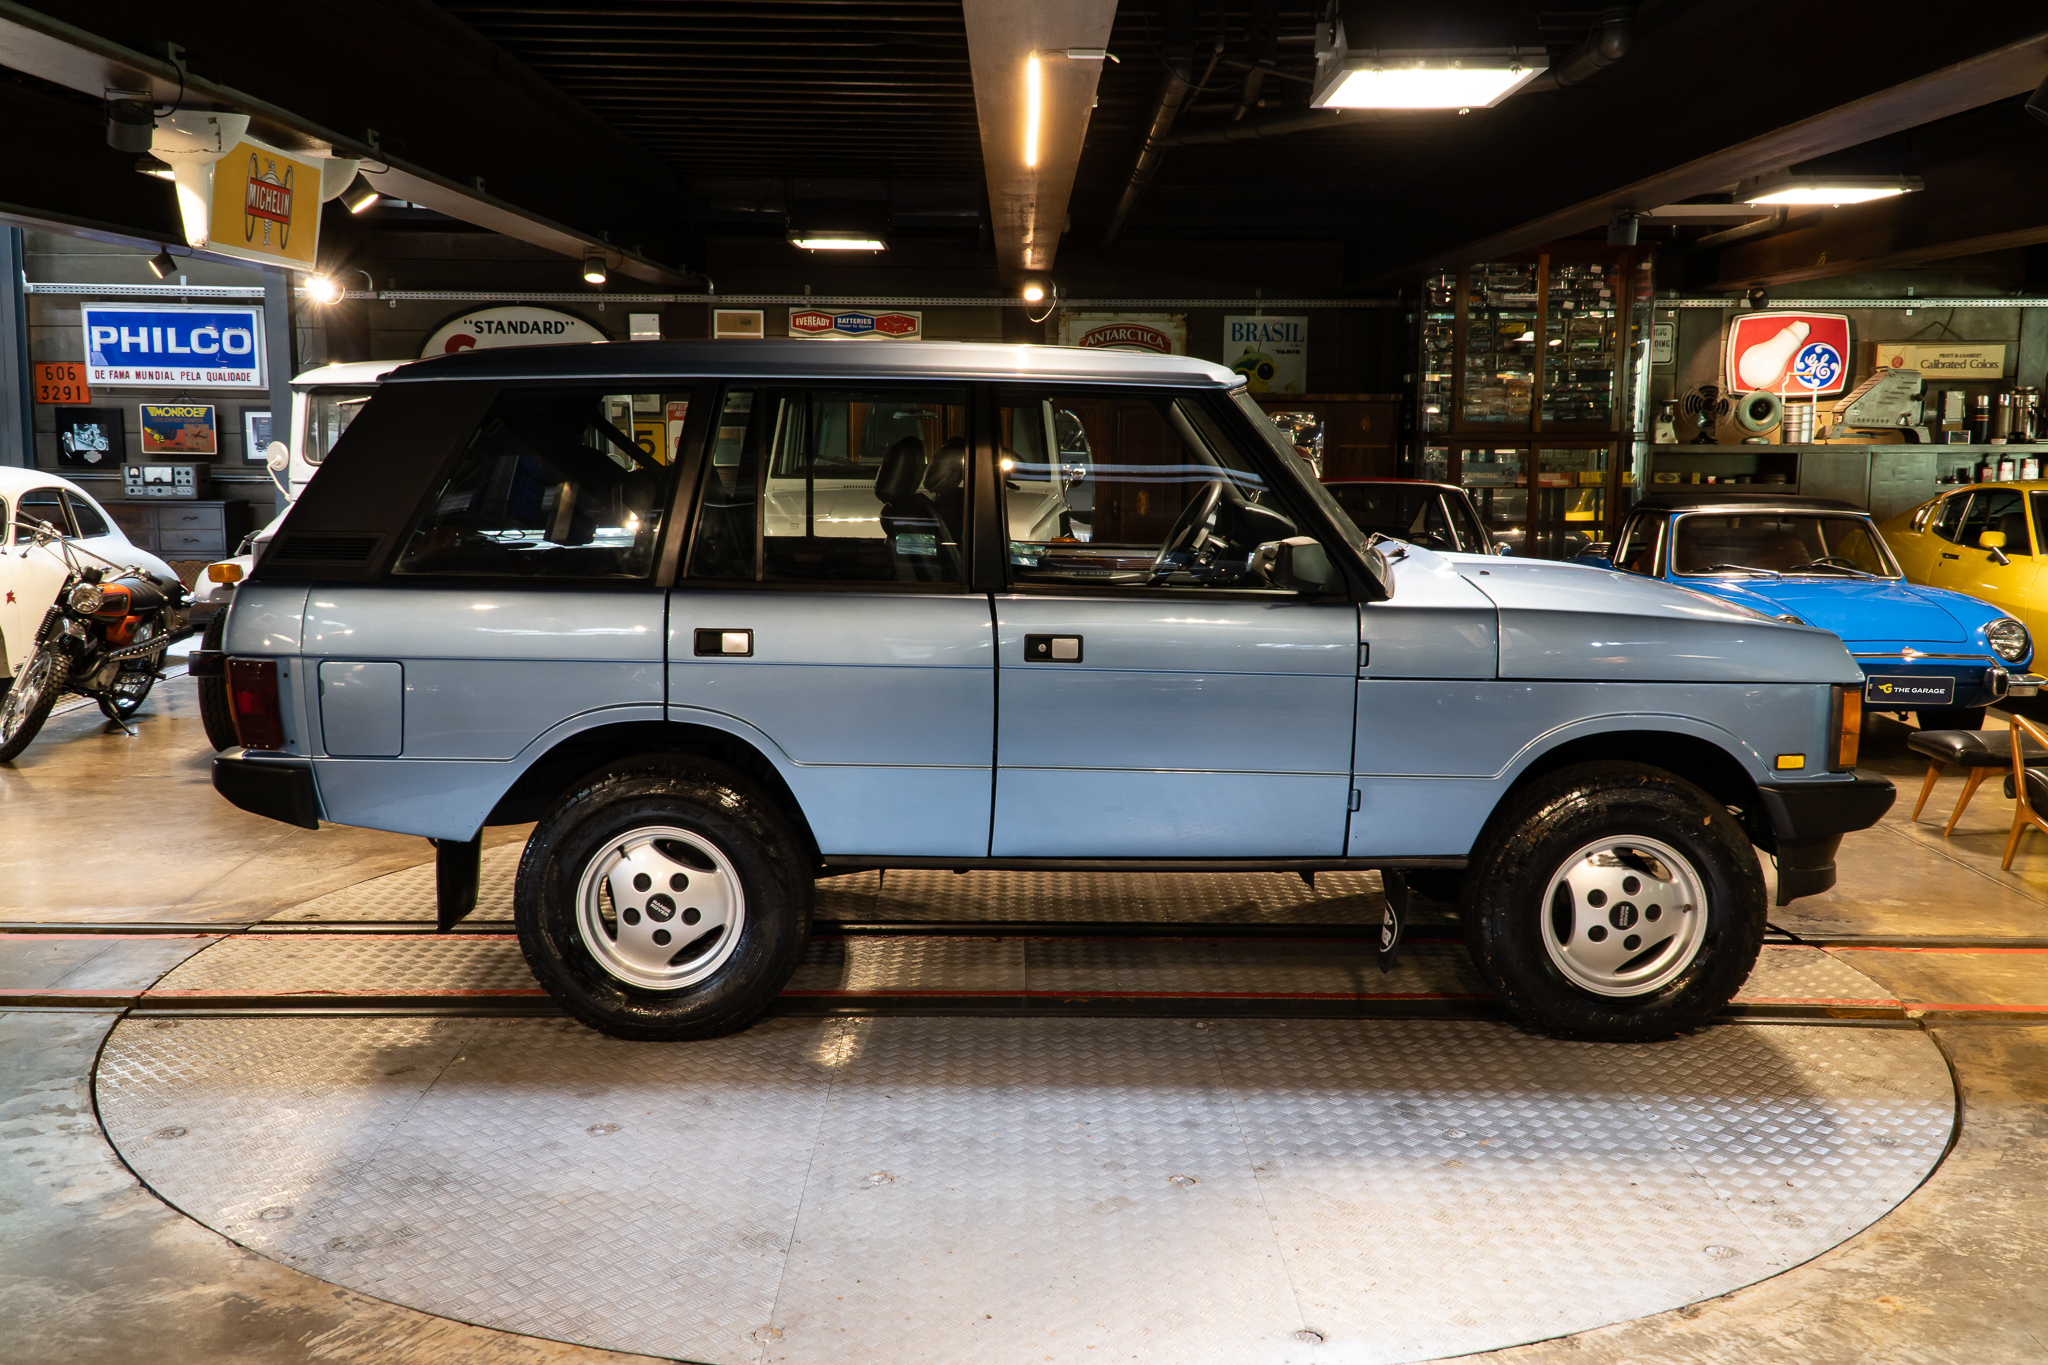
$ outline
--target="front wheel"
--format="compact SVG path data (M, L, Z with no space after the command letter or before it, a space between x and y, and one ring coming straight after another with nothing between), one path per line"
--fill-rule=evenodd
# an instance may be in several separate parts
M514 909L522 950L541 983L573 1017L611 1036L637 1040L675 1040L715 1036L744 1027L776 997L799 962L811 906L810 862L786 819L735 772L716 763L677 757L618 763L585 779L542 818L528 843L517 874Z
M1557 1036L1616 1041L1663 1039L1706 1023L1729 1002L1755 965L1765 929L1767 895L1754 851L1737 818L1700 788L1663 770L1632 762L1601 762L1567 768L1532 785L1488 832L1466 875L1465 932L1474 963L1510 1011L1526 1024Z
M35 649L0 701L0 762L9 762L27 747L42 727L57 697L62 691L68 671L68 660L60 650L43 646Z

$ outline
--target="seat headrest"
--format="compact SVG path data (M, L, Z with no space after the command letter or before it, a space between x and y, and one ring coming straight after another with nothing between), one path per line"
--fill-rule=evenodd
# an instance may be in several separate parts
M944 443L933 457L925 482L927 490L935 495L950 492L964 485L967 447L966 438L956 437Z
M2006 538L2006 550L2011 551L2025 551L2027 547L2026 519L2023 512L2010 512L1999 516L1992 528L2004 534Z
M925 467L923 441L917 436L906 436L891 446L885 456L875 484L875 495L885 505L905 502L917 495Z

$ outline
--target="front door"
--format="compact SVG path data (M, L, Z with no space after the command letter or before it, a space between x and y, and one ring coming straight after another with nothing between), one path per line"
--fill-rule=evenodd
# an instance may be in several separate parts
M1065 391L1050 387L1009 390L1000 397L1001 465L1009 535L1009 589L997 596L998 706L993 857L1216 858L1340 855L1345 845L1359 636L1357 611L1333 573L1329 593L1278 588L1258 566L1259 547L1300 534L1297 516L1229 426L1197 400L1167 393ZM1092 506L1088 520L1045 512L1060 496L1062 445L1046 414L1073 414L1085 432Z
M1983 600L2021 619L2033 632L2041 620L2032 610L2032 596L2040 564L2029 529L2024 490L1992 488L1974 491L1961 518L1945 519L1929 578L1930 584ZM1986 531L2004 534L2003 557L1978 543Z

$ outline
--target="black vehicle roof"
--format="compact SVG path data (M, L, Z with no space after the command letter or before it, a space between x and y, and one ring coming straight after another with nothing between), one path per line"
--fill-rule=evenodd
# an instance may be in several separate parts
M1695 492L1648 495L1634 504L1634 510L1663 511L1687 511L1708 508L1724 511L1842 512L1868 516L1868 510L1843 500L1788 494L1759 494L1749 491Z
M1078 384L1198 386L1220 392L1244 385L1244 378L1221 366L1195 358L1067 347L973 343L763 339L716 341L644 341L476 349L407 364L386 375L384 384L436 381L619 380L705 378L875 381L902 380L1049 380Z

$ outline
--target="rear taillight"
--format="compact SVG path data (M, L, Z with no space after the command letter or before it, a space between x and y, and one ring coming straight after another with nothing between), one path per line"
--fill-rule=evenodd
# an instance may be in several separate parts
M1834 689L1832 724L1834 734L1829 766L1831 772L1844 772L1853 770L1857 766L1862 718L1862 690L1860 686L1848 687L1839 686Z
M276 664L273 660L229 658L225 668L237 736L243 747L255 749L282 749L285 744Z

